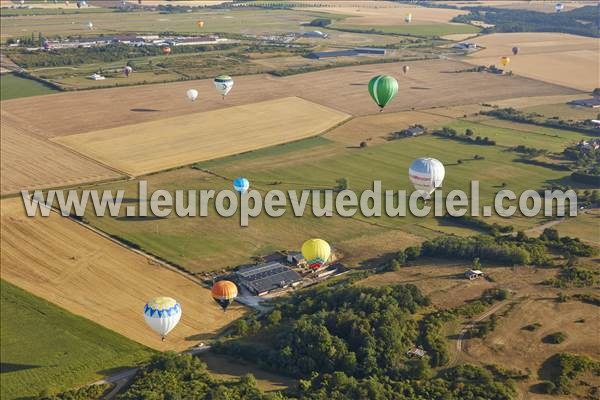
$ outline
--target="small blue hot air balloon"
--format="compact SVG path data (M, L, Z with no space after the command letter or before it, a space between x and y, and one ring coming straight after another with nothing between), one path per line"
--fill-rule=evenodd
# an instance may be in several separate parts
M242 177L237 177L233 182L234 189L240 193L245 193L249 188L250 183L247 179Z

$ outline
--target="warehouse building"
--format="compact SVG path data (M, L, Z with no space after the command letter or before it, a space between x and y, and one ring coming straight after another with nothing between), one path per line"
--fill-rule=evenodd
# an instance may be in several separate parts
M302 281L302 277L296 272L284 265L278 262L268 262L270 263L240 267L235 273L235 277L239 284L255 295L262 296L274 291L296 286Z

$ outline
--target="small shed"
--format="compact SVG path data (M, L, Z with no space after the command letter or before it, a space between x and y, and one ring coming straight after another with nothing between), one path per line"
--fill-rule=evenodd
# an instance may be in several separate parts
M420 347L414 347L407 351L406 355L411 358L422 358L427 354L425 350Z
M482 271L478 270L473 270L471 269L465 272L465 277L470 280L474 280L484 276L484 274Z

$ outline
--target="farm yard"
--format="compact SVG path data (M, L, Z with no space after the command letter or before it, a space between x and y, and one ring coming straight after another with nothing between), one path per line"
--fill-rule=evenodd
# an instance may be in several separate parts
M0 198L1 399L80 400L156 398L174 398L283 399L331 398L391 400L401 392L412 399L591 400L599 391L598 303L599 187L593 180L598 171L597 109L568 104L597 94L598 39L588 32L595 23L573 10L592 4L588 1L565 1L559 19L586 26L579 32L552 25L555 2L501 0L437 2L451 7L387 1L262 1L231 4L197 0L89 1L89 7L30 0L22 7L0 0L1 94ZM470 193L471 181L479 181L479 212L502 190L576 189L579 199L576 217L481 217L387 216L384 202L382 216L313 214L313 204L335 210L320 193L309 196L303 217L295 217L288 194L283 217L259 214L242 227L239 209L229 218L218 216L214 197L208 200L208 216L177 217L174 206L166 216L139 216L140 182L147 182L147 193L184 191L183 206L194 209L191 199L202 191L241 190L238 178L247 178L250 189L264 195L270 191L329 190L334 196L348 188L359 196L379 180L383 190L412 192L412 162L425 155L439 160L445 171L442 194L458 189ZM96 215L90 203L82 216L27 217L20 190L124 191L117 215ZM182 306L181 320L163 341L143 320L144 303L156 296L173 296ZM259 294L240 276L241 270L275 260L291 280L270 278L275 287ZM467 6L495 7L512 16L517 8L528 20L491 25L467 17ZM397 79L397 95L380 111L382 88L369 82L378 74ZM333 275L321 276L303 245L309 237L327 241L312 248ZM223 98L212 77L225 73L236 83ZM508 73L475 67L493 65L509 54ZM580 366L557 364L561 353L584 358ZM104 378L111 382L102 396L91 383ZM112 44L89 44L81 39L112 37ZM478 50L458 48L459 41L478 43ZM214 301L237 300L224 312ZM187 98L188 89L198 90L197 101ZM197 210L204 209L203 199L194 202ZM88 79L96 72L106 79Z
M74 222L53 213L47 218L29 218L24 215L22 199L6 199L1 201L2 213L2 279L45 299L75 314L88 319L141 344L159 350L183 350L214 337L227 325L244 314L245 308L241 306L232 306L226 315L213 301L208 290L186 277L123 247ZM185 311L178 328L162 343L158 335L151 334L141 315L145 303L151 298L161 294L176 297Z
M62 136L55 141L131 175L140 175L211 159L254 150L316 135L342 122L350 116L346 114L294 97L247 105L171 118L118 128L69 136Z
M584 91L590 91L598 86L598 76L597 72L600 68L600 61L598 57L598 39L558 33L499 33L483 36L470 40L484 49L464 58L468 62L478 65L488 65L497 64L501 56L510 55L512 46L517 46L520 50L518 55L512 56L508 69L519 75L555 84L578 89Z

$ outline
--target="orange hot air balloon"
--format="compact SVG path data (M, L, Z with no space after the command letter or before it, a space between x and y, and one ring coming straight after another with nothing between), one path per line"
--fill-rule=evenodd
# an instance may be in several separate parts
M169 55L171 52L171 48L167 46L163 46L162 49L163 54L165 55Z
M213 299L226 311L227 307L231 304L238 295L238 291L237 287L233 282L226 280L222 280L214 283L211 292Z
M204 21L199 20L198 22L197 20L197 25L199 28L203 28L204 24Z

